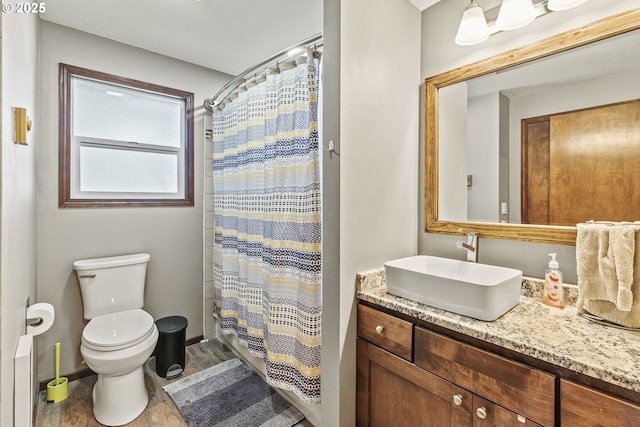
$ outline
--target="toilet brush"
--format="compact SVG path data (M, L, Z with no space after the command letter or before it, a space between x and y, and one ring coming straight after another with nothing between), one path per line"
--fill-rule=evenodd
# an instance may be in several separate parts
M54 348L55 354L55 379L51 381L47 384L46 400L55 403L65 400L68 396L68 379L65 377L60 377L60 342L56 343Z

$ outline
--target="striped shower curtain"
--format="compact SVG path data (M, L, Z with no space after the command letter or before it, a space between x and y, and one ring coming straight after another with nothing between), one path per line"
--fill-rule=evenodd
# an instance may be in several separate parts
M315 404L320 402L321 298L321 216L318 125L319 52L309 51L307 55L279 64L244 84L213 112L213 158L215 231L214 250L215 314L224 333L233 334L253 355L265 359L267 381L272 385L293 392L305 402Z

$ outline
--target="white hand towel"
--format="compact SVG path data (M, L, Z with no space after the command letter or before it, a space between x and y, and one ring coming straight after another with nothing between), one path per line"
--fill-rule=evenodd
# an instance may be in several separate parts
M634 273L631 288L632 295L635 295L630 311L624 311L618 310L614 304L610 302L601 300L588 300L584 301L584 310L590 313L617 324L633 328L640 328L640 230L635 235L636 246L635 251Z
M635 250L637 225L619 223L612 225L600 223L592 224L578 224L578 231L576 244L577 267L579 295L577 307L581 310L587 300L596 301L604 301L614 304L617 310L629 312L633 303L633 294L631 288L633 283Z
M610 244L609 258L613 259L617 280L616 309L623 311L630 311L634 299L631 289L633 283L634 269L634 260L636 241L636 235L637 227L629 225L617 225L612 227L609 238ZM609 292L614 293L616 290L616 282L613 287Z

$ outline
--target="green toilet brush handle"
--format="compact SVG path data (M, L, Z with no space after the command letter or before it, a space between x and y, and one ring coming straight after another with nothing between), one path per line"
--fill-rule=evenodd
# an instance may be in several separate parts
M60 366L60 347L61 343L59 342L55 344L55 354L54 358L55 368L55 376L56 384L59 384Z

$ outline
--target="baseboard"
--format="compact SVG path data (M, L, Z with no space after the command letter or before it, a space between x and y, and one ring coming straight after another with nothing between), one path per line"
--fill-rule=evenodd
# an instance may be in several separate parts
M94 373L90 368L86 368L63 376L67 378L69 382L80 379L93 375ZM40 381L38 391L42 391L47 389L47 384L55 378L51 378L50 380Z
M65 374L64 377L68 378L69 382L84 378L95 374L90 368L87 368L74 372L70 374ZM204 338L203 334L195 337L185 340L185 346L189 346L200 342ZM39 382L38 391L43 391L47 389L47 384L55 378L51 378L51 379Z
M185 341L185 345L188 346L199 343L204 339L204 337L203 335L199 335L199 336L192 338L188 339Z

